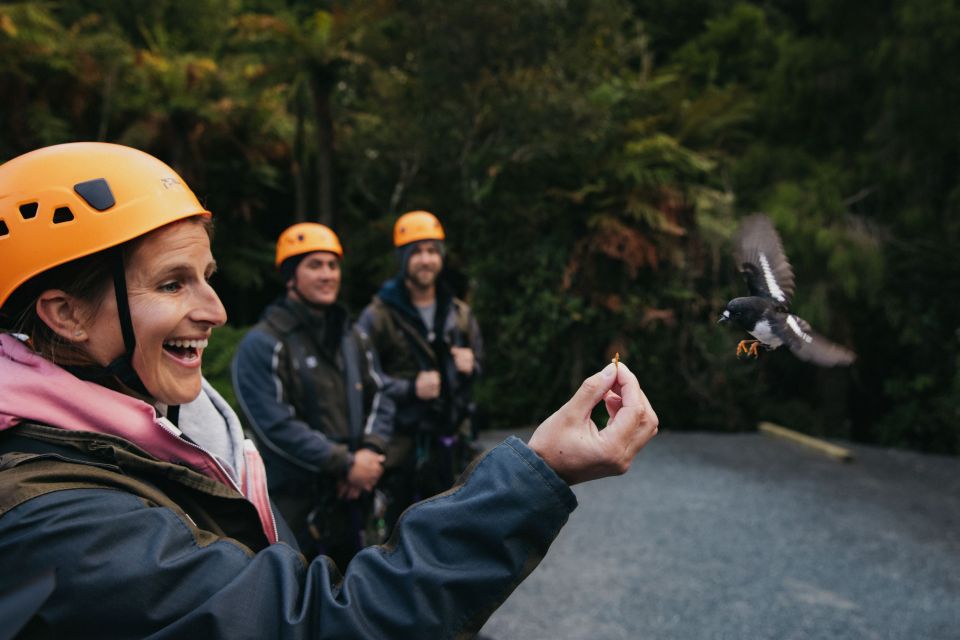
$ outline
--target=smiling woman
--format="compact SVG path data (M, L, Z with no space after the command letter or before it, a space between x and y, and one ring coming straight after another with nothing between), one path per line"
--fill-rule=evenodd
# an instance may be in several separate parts
M226 313L208 281L216 267L210 252L210 218L199 215L169 224L117 247L121 252L128 299L128 311L136 342L131 365L149 398L171 406L194 401L200 391L200 368L202 351L213 327L224 324ZM102 252L66 263L21 285L15 300L4 308L15 318L14 332L31 337L32 348L53 362L70 368L82 377L115 383L114 388L138 386L113 377L110 366L125 356L122 313L118 305L109 253Z
M215 268L205 225L194 222L203 218L190 218L185 221L173 223L152 232L134 242L126 262L125 273L130 315L137 345L132 358L133 367L152 398L167 405L178 405L192 401L199 395L201 383L200 369L202 353L213 328L224 324L226 316L223 306L208 282ZM104 367L125 354L116 296L108 296L88 307L81 301L78 316L85 320L77 326L83 331L82 339L96 363ZM56 296L47 291L41 298L39 307L43 313L44 296Z
M141 310L136 296L127 295L130 282L141 296L150 278L164 277L157 270L169 262L161 256L172 250L199 263L185 267L207 274L212 264L209 247L209 215L172 169L148 155L121 146L93 143L77 143L38 150L5 164L0 199L7 211L16 210L20 215L6 216L3 243L6 273L0 284L0 322L29 338L34 349L53 363L68 367L81 378L97 380L148 399L174 405L195 399L199 391L199 372L194 383L170 384L169 376L161 376L156 364L162 344L138 346L133 316L145 324L154 311ZM208 308L216 297L210 288L203 302ZM149 377L154 388L145 386L141 373ZM224 315L222 306L215 300L220 317ZM193 245L190 254L183 245ZM181 387L170 396L171 387ZM178 224L191 219L195 224Z
M542 424L528 446L514 437L495 449L463 476L455 491L408 508L386 547L361 551L340 575L324 557L307 564L287 526L273 514L259 452L242 438L236 417L201 379L202 354L212 330L226 321L225 311L208 281L216 266L210 251L208 214L173 169L145 153L108 143L74 143L38 150L0 165L0 329L0 380L0 595L29 589L35 576L53 576L52 592L17 618L27 626L13 629L0 605L0 629L20 637L298 637L447 638L471 636L539 561L577 502L566 484L623 472L656 430L656 417L629 369L610 367L586 381L574 399ZM318 264L315 293L322 298L334 294L340 278L329 264ZM602 434L589 419L590 409L602 400L612 416ZM180 403L188 409L177 426L169 407Z

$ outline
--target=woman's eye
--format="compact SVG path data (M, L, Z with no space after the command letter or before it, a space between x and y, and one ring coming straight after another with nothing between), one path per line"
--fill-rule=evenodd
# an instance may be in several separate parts
M163 284L159 287L161 291L169 293L174 293L180 290L181 286L179 282L171 282Z

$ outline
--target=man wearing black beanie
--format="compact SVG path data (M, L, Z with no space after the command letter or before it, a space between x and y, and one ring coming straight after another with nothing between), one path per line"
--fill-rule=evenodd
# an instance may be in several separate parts
M380 486L388 498L386 521L389 530L403 510L412 503L448 489L474 453L471 420L474 408L471 391L472 384L480 372L482 341L478 325L468 305L453 296L440 277L445 251L443 227L434 215L425 211L412 211L401 216L394 226L394 241L400 264L398 275L385 283L361 315L358 324L371 339L387 376L386 389L397 405L394 435L387 453L387 470Z

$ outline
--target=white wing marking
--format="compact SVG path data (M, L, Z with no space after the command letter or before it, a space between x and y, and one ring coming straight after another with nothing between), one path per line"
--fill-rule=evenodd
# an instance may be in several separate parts
M787 325L803 340L807 343L813 343L813 337L805 332L797 321L796 317L792 315L788 315L786 319Z
M766 256L763 252L759 252L759 258L768 289L773 297L781 302L785 302L787 297L777 282L769 262Z

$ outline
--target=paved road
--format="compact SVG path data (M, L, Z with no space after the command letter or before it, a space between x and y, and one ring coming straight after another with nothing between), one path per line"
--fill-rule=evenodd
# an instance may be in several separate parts
M480 637L486 640L755 639L960 639L960 459L849 445L857 457L852 463L840 463L768 435L663 432L648 446L626 476L575 486L580 505L542 563L485 625Z

